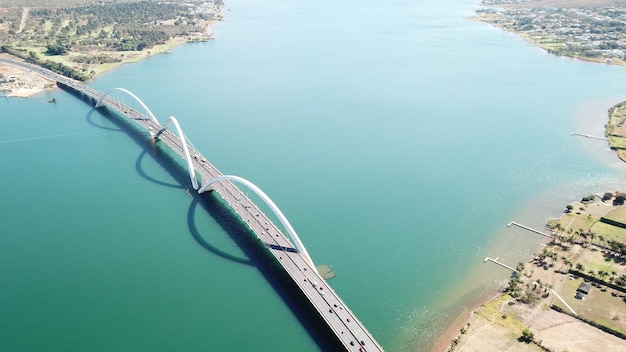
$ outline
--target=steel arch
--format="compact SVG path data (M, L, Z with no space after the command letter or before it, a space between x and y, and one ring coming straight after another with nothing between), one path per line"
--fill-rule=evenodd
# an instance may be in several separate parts
M293 242L298 252L302 254L312 267L315 268L313 261L305 247L301 241L297 233L283 213L267 194L264 193L260 188L250 181L241 177L232 175L222 175L209 180L202 185L198 191L199 194L207 191L211 184L225 180L234 181L244 185L258 195L270 208L277 217L286 230L290 238Z
M190 155L185 136L177 120L174 116L170 116L166 122L166 127L171 121L174 125L175 129L178 136L181 141L182 147L184 153L188 168L190 177L194 190L197 190L199 187L195 172L195 168L193 167L193 163Z
M138 98L135 94L128 90L124 88L121 88L117 87L110 90L100 97L95 106L97 108L103 106L102 101L103 103L104 98L114 91L117 90L121 91L129 95L134 99L141 105L143 109L145 109L149 116L157 125L162 127L158 120L142 100Z

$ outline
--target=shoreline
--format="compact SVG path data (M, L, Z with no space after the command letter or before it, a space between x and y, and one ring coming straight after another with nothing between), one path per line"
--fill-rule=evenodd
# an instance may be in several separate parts
M432 351L436 351L438 347L442 350L450 345L450 341L459 335L459 330L469 322L470 322L475 315L475 312L482 306L491 302L492 302L503 294L499 291L496 295L491 295L487 300L481 300L482 303L478 303L473 305L468 308L464 308L458 316L452 320L452 324L449 325L437 340L432 350ZM164 50L156 50L150 49L148 54L139 58L128 58L128 60L113 65L95 75L93 78L95 78L102 74L109 72L125 64L138 62L154 55L171 52L169 50L179 45L189 43L191 41L182 41L178 42L174 39L163 46L168 47ZM38 94L50 90L45 88L40 90L32 92L30 94L22 97L26 97ZM8 96L21 96L19 95L13 95L9 94ZM538 248L543 247L539 243ZM533 250L533 254L537 252L537 250Z
M626 58L622 50L618 52L612 49L616 44L619 49L619 42L624 39L622 31L615 30L604 21L589 20L595 18L607 18L607 6L622 9L624 4L615 4L610 1L599 1L583 0L573 1L550 0L522 1L517 0L491 1L484 0L480 3L481 9L468 19L484 22L502 30L517 35L532 45L539 48L552 55L588 62L619 66L626 66ZM565 33L561 28L576 28ZM609 15L613 19L620 21L622 18ZM587 35L591 31L595 35L591 38ZM581 27L585 30L576 30Z
M209 41L214 39L213 28L216 24L223 21L223 14L220 10L219 19L206 20L205 29L204 33L183 37L181 36L172 38L164 44L160 44L140 51L123 52L121 61L112 63L101 64L85 68L91 69L94 73L85 83L102 75L127 64L136 63L159 54L171 53L173 48L185 44ZM0 63L0 97L7 97L28 98L33 96L56 88L55 82L23 69L8 64ZM0 53L0 55L15 60L23 60L5 53ZM77 54L87 54L83 52L77 52Z
M553 237L540 243L530 259L518 264L519 274L512 277L506 290L502 290L472 309L461 312L440 337L430 352L473 351L497 352L503 349L528 352L539 351L587 351L590 346L599 346L599 350L606 350L610 345L616 348L611 351L626 351L623 332L626 327L625 323L610 317L625 316L622 300L626 295L617 290L590 283L597 288L589 297L574 299L574 290L590 278L602 278L599 274L595 277L594 270L585 271L580 263L584 263L586 268L593 267L593 263L607 257L606 247L593 247L594 237L590 241L581 235L578 240L564 241L567 236L575 237L569 226L578 219L597 219L620 210L623 205L614 202L605 192L601 201L598 195L591 202L577 201L569 203L567 208L576 210L564 211L559 217L548 220L546 225ZM513 280L518 280L522 286L527 283L520 296L511 289ZM624 269L617 269L618 259L615 264L600 264L613 268L613 279L624 273ZM604 243L603 231L593 226L593 232L597 231L595 243ZM585 343L572 344L578 336L585 336ZM553 260L541 254L560 252ZM580 229L588 232L592 234L592 225ZM525 331L532 337L523 339ZM612 329L618 333L607 332L605 328ZM562 313L558 308L572 313ZM604 269L608 277L609 269ZM572 271L575 263L576 271Z
M494 289L488 297L490 297L477 303L469 307L464 308L448 326L436 341L432 348L431 347L430 352L443 352L448 350L451 344L451 341L457 337L461 329L468 326L476 312L482 306L498 298L503 293Z
M452 345L452 340L462 337L455 351L476 350L480 349L465 348L463 341L473 339L468 337L475 333L476 325L471 323L485 318L476 314L484 307L499 301L505 294L503 289L498 289L496 293L490 296L484 295L482 301L461 311L451 322L433 345L430 351L435 352L449 351ZM545 214L557 214L557 210L563 208L557 204L565 204L571 196L571 190L580 188L570 185L562 189L550 189L546 199L546 194L540 192L535 199L527 202L520 210L522 223L533 221L537 219L543 219L543 226L547 225L548 218L560 218L564 213L555 216ZM608 118L608 109L616 104L616 98L609 97L590 101L582 102L577 106L574 119L576 128L584 130L593 129L594 134L596 129L604 129L604 124ZM615 159L614 151L603 148L598 148L597 143L584 138L576 140L576 143L582 143L582 150L612 169L618 167L622 162ZM544 249L549 241L546 237L538 240L535 247L523 261L527 266L529 261ZM602 181L602 188L607 189L618 189L620 185L610 181L607 183ZM469 323L474 327L465 335L459 331ZM558 284L562 286L565 275L559 278ZM578 322L572 317L569 323ZM555 315L562 313L548 312ZM567 347L571 351L576 351L570 347ZM582 183L581 187L589 186ZM534 347L540 350L540 346Z
M482 251L479 259L469 264L472 268L468 270L467 276L470 282L482 281L482 290L471 293L466 285L462 283L456 287L469 294L462 296L458 296L456 301L450 305L459 307L450 313L450 318L441 324L441 332L426 351L437 352L447 351L451 341L458 335L461 328L467 324L481 307L498 298L505 287L510 277L510 271L492 263L483 263L484 256L501 257L506 264L513 266L520 261L525 262L532 258L534 253L543 248L547 238L535 234L522 232L526 230L506 227L507 222L512 220L541 230L545 224L546 213L551 216L557 216L563 208L559 205L563 202L563 194L569 193L569 189L550 189L538 190L536 194L522 201L517 209L502 223L502 227L496 230L486 248Z
M50 90L56 87L56 83L34 73L12 65L0 63L0 92L1 92L0 96L9 98L13 97L18 98L28 98L40 93ZM0 54L0 56L11 57L10 55L4 54Z
M469 326L474 319L478 311L484 307L500 299L505 293L502 288L494 288L489 290L480 298L474 303L463 308L462 310L447 326L430 349L430 352L445 352L449 351L453 340L464 334L460 334L461 329L466 328L469 330ZM536 254L542 250L547 242L548 242L546 238L538 238L537 244L530 254L524 259L524 263L530 261Z

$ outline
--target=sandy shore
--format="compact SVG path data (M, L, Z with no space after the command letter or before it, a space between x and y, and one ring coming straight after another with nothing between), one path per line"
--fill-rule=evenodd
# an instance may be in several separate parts
M55 82L46 79L32 72L10 65L0 63L0 92L3 92L3 95L10 97L19 97L26 98L52 88L56 87Z
M584 263L587 269L597 262L618 277L626 272L625 262L618 258L614 264L608 258L608 254L589 244L589 240L570 243L561 239L556 242L546 242L538 248L527 263L521 264L521 293L515 298L507 293L500 293L469 312L464 312L452 323L431 351L474 351L489 352L512 351L556 351L583 352L592 350L626 352L626 341L599 329L570 315L555 311L549 307L556 305L571 310L571 314L608 326L617 331L626 331L626 314L623 302L626 298L623 293L599 285L584 299L573 299L576 288L584 282L583 278L567 273L566 259L571 260L570 268L575 263ZM587 219L598 219L614 210L618 211L621 206L597 200L591 203L574 202L570 204L576 209L576 215L565 213L559 219L549 220L553 227L558 222L563 228L556 234L575 237L568 225L585 226L579 221ZM534 335L533 342L525 342L519 338L525 328ZM555 259L541 259L543 253L558 253ZM601 230L594 228L593 232Z
M461 341L454 351L481 351L476 344L475 339L496 340L498 336L505 338L511 343L516 343L519 336L505 337L495 327L496 323L476 314L482 309L498 298L500 294L491 297L485 296L482 303L474 306L461 312L440 337L430 352L448 351L451 342L455 337L460 336L460 329L470 323L467 335L461 336ZM587 133L594 135L604 135L604 125L608 118L608 109L623 99L612 97L596 100L583 103L575 109L575 131ZM580 138L575 141L582 144L585 151L612 168L621 165L612 152L598 146L597 141L584 138ZM532 215L526 216L527 220L542 217L559 209L543 208L539 210L533 210ZM558 317L560 313L552 312L553 314L536 314L540 317L546 316L547 321L551 321L555 324L573 324L572 322L564 323L557 321L553 315ZM584 331L577 327L578 333L585 333L589 328L593 336L596 336L598 330L587 325ZM619 184L609 183L604 185L609 189L616 189L620 188ZM534 253L540 253L545 246L545 242L535 248ZM554 350L559 352L564 350L575 351L578 350L565 346ZM547 337L553 340L553 348L563 343L553 337ZM566 276L555 277L557 283L562 284ZM547 331L544 324L538 325L548 333L555 332L557 328ZM618 340L612 340L617 345L625 345L626 341ZM542 208L540 204L533 204L532 209ZM614 336L602 333L600 339L606 336ZM537 313L546 312L538 307ZM491 328L483 328L486 324L491 324ZM603 350L612 350L610 347ZM586 324L579 322L575 324Z
M474 312L478 309L480 309L480 305L476 306L471 309L464 309L457 317L449 326L439 338L431 350L431 352L436 352L447 351L450 345L450 342L459 335L460 330L468 325L471 321L474 315ZM497 297L497 295L486 301L488 302L492 300Z

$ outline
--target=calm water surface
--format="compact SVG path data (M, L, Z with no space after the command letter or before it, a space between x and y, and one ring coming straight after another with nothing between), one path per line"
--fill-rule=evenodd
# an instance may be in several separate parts
M227 2L226 21L215 26L217 40L174 48L174 52L122 67L88 83L101 91L123 86L138 95L162 121L174 114L196 147L224 173L243 176L260 186L279 205L300 235L316 263L331 264L338 276L329 282L388 351L428 350L449 322L465 307L470 307L508 276L499 268L481 262L488 255L513 264L527 257L541 239L505 226L511 219L539 228L550 216L558 216L565 204L591 192L624 189L625 168L601 141L571 138L572 131L601 134L607 108L624 95L625 69L550 56L515 36L479 22L466 20L477 8L475 1L325 1L292 3L278 0ZM241 350L314 351L320 348L275 284L230 232L185 193L190 184L178 178L178 166L165 163L103 115L66 92L57 90L28 99L0 99L0 292L0 351L88 350L99 351L134 350L237 351Z

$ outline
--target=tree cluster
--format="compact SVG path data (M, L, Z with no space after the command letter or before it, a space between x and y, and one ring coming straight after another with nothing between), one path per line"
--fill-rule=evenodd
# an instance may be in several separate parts
M51 55L62 55L67 53L67 48L64 46L60 44L48 44L46 54Z
M117 46L118 51L140 51L147 47L151 47L157 44L162 44L171 38L165 31L151 30L143 30L133 29L127 31L127 38L122 39Z
M606 242L610 250L617 254L618 256L622 257L626 257L626 244L615 240L608 240Z
M42 61L37 55L37 54L31 51L28 53L22 50L18 50L9 46L0 46L0 52L7 53L21 58L27 61L27 62L35 64L48 69L64 76L81 81L84 81L88 79L88 77L84 75L70 67L66 65L49 60Z
M120 62L122 59L105 54L96 54L94 55L81 55L72 57L71 60L72 62L88 64L98 64L113 63Z
M65 50L72 51L82 50L86 47L121 51L140 50L168 41L174 37L186 35L190 33L202 33L206 30L202 25L208 20L216 18L221 1L217 0L203 1L191 0L184 3L175 1L167 2L145 1L115 2L105 2L88 6L50 8L40 7L31 9L25 26L22 31L18 31L21 20L21 11L0 12L0 21L9 23L0 29L0 45L35 46L47 46L49 55L62 55ZM64 49L59 44L63 43Z

